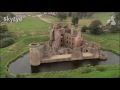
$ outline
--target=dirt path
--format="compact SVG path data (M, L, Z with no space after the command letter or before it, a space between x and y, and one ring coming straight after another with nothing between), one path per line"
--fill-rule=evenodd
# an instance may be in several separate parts
M42 18L42 15L38 15L36 16L45 22L52 24L53 23L49 20L44 18Z

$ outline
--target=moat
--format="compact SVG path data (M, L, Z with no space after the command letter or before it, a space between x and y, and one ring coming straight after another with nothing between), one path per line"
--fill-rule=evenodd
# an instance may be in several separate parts
M100 51L106 54L108 58L108 59L103 61L99 60L90 60L78 61L80 60L76 61L62 62L50 63L42 64L38 66L33 67L33 65L32 67L29 61L30 57L30 53L25 54L24 56L18 59L14 62L11 63L8 68L8 71L13 74L23 74L38 73L47 72L56 71L60 71L71 70L82 67L83 66L86 64L90 64L94 66L97 65L107 65L116 64L120 63L120 56L117 55L109 51Z

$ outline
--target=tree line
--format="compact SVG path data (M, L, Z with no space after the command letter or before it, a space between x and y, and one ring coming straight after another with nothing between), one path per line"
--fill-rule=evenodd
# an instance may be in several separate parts
M71 17L71 21L74 26L77 26L78 24L79 19L86 18L91 18L94 13L95 12L58 12L57 16L58 18L58 20L59 18L61 22L62 21L66 19L68 18L66 17ZM84 32L86 32L86 30L90 30L91 33L94 34L98 35L103 33L104 31L102 27L100 26L102 26L102 22L99 20L93 20L89 26L87 27L86 25L82 27L81 31ZM114 13L116 25L111 25L109 29L110 32L115 33L120 32L120 12L116 12Z
M9 17L14 17L15 15L10 12L0 12L0 48L3 48L12 44L15 43L14 36L14 34L8 31L10 30L8 28L7 25L3 24L4 20L4 17L8 16Z
M68 18L66 17L71 17L72 19L71 20L73 25L77 25L79 20L80 19L85 18L89 18L95 13L93 12L59 12L58 11L57 16L60 20L61 21L65 20L66 19Z

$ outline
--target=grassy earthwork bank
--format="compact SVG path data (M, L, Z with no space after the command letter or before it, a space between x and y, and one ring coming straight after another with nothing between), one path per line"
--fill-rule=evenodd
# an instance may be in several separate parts
M27 18L22 18L24 19L20 22L5 23L8 27L10 32L14 32L16 35L17 36L16 43L5 48L0 48L0 77L12 77L8 75L10 75L10 74L7 70L8 66L10 63L11 62L22 56L26 53L27 53L29 49L28 46L31 43L41 43L41 44L49 40L49 36L48 34L44 35L40 35L39 32L49 32L49 29L51 25L43 21L36 17L29 17Z
M0 62L0 77L11 77L9 76L10 72L9 74L7 70L9 64L18 58L23 56L24 54L28 52L29 49L28 46L30 43L38 43L42 44L49 40L49 35L34 35L32 36L25 36L21 38L19 38L19 41L12 45L8 47L1 49L0 50L1 53L0 54L1 59Z
M115 78L120 76L120 66L119 64L113 65L94 66L87 65L83 67L73 70L57 72L55 72L42 73L26 75L23 74L15 76L8 72L7 69L9 64L18 58L23 56L23 55L29 51L28 45L31 43L38 43L42 44L49 40L49 34L42 35L34 34L33 33L35 32L48 31L50 27L50 24L46 23L35 17L31 17L31 18L22 19L24 20L21 22L8 24L10 31L16 33L18 37L17 42L12 45L5 48L1 48L0 51L0 76L1 78L6 77L16 77L35 78ZM119 55L120 57L120 37L119 33L117 34L110 33L106 33L101 35L91 35L88 30L87 32L83 33L84 37L86 40L99 43L102 48L106 50L109 50ZM89 18L87 22L86 19L84 19L80 20L79 24L82 26L87 23L88 24L93 19L99 18L104 23L109 18L112 13L113 12L103 13L99 13L99 12L95 14L94 15L90 20ZM44 18L51 19L52 21L53 22L58 23L59 21L56 17L50 16L41 16ZM68 18L68 21L70 21L70 18ZM81 22L82 24L82 25L80 24Z
M77 69L65 71L57 72L51 72L38 74L26 75L24 77L24 75L20 77L33 78L116 78L120 76L120 67L118 63L117 65L113 65L99 66L85 66Z

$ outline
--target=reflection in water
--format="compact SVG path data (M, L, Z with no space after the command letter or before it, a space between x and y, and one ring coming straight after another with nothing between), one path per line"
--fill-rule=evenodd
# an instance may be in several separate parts
M78 68L85 65L90 64L94 66L97 65L101 65L112 64L116 64L120 62L120 56L117 55L111 52L107 51L101 51L104 52L108 57L109 58L105 61L95 60L88 60L80 61L76 61L62 62L52 63L40 64L42 65L35 67L37 66L31 66L29 61L30 57L29 59L30 56L29 53L26 54L22 57L16 60L15 62L11 63L8 69L9 72L13 74L28 73L26 74L30 73L28 74L33 73L44 72L59 71L70 70Z
M39 71L39 66L31 66L31 73L38 73Z

